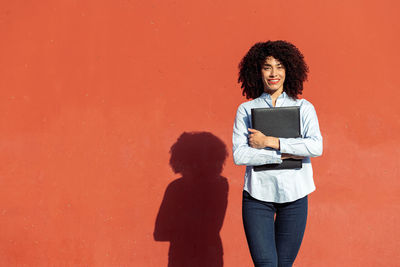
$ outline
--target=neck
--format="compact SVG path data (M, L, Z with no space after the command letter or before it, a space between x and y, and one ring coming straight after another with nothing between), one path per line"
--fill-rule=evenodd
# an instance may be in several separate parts
M266 88L265 92L269 94L271 97L272 103L275 108L277 98L283 93L283 89L279 89L274 91L268 90Z

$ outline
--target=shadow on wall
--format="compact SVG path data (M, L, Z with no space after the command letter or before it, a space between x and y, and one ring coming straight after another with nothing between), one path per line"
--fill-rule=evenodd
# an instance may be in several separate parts
M223 248L219 233L221 229L226 211L229 185L226 178L221 176L224 162L227 156L227 150L225 144L216 136L208 132L184 132L171 148L170 165L175 173L179 173L183 176L171 182L167 188L156 219L154 237L155 241L169 241L170 245L168 258L169 260L168 267L182 266L187 267L219 267L223 266Z

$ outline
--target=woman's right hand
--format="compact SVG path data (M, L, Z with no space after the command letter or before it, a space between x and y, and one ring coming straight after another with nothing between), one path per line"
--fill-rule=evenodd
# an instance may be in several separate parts
M281 157L282 160L291 158L294 159L302 159L306 158L302 156L298 156L290 154L283 153L282 152Z

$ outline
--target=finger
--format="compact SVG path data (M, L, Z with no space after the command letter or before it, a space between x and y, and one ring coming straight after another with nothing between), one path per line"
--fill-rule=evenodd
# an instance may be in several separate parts
M250 132L255 133L260 132L258 130L250 128L248 128L249 133Z

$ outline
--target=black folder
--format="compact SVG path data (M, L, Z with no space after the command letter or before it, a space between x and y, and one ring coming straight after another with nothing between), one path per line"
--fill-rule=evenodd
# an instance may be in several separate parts
M296 106L290 107L261 108L251 109L252 119L252 128L258 130L268 136L287 138L294 138L301 137L300 124L300 108ZM297 169L302 168L302 159L284 159L281 164L268 164L257 166L253 166L254 171L256 171L286 169Z

